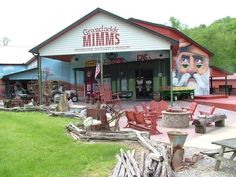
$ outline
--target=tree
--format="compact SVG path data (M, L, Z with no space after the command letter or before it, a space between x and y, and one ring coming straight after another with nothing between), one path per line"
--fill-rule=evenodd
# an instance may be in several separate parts
M214 53L214 55L211 59L210 61L210 65L216 66L225 70L231 71L232 72L236 72L236 27L235 29L236 23L236 18L226 17L221 19L217 20L208 26L204 25L200 25L197 27L188 29L184 29L183 32L191 38L206 48Z
M185 29L189 28L188 27L187 25L181 23L180 20L179 20L174 17L170 17L169 22L170 22L170 26L179 30L182 31Z
M1 41L0 39L1 43L1 45L4 46L8 46L8 44L11 40L9 38L5 37L3 37Z

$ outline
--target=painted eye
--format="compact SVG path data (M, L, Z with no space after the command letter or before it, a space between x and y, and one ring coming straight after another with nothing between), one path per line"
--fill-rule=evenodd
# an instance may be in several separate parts
M198 69L202 67L204 58L203 57L198 55L195 55L193 56L196 66Z
M195 61L196 64L202 64L204 59L203 58L203 57L198 55L194 55L193 57Z
M182 55L181 60L183 63L188 63L189 61L189 59L190 57L186 55Z

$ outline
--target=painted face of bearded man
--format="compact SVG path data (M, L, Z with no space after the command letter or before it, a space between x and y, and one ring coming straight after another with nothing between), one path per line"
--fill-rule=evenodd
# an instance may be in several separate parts
M205 54L193 46L189 45L184 47L180 47L178 53L176 61L176 66L175 77L177 78L174 78L173 82L175 86L187 86L193 88L194 88L195 95L205 95L209 94L209 77L208 62L208 58L204 55Z

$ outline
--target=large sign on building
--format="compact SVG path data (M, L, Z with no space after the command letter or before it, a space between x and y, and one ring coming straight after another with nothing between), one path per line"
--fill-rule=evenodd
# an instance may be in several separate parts
M102 25L103 26L95 28L89 29L84 29L83 32L83 47L103 46L116 46L120 44L120 37L119 39L120 34L118 33L118 29L117 27L109 26L111 27L106 27Z
M118 19L105 14L98 14L93 16L74 28L59 37L55 40L40 49L40 56L61 55L65 55L93 53L123 52L140 51L169 50L171 45L170 41L169 41L135 26Z

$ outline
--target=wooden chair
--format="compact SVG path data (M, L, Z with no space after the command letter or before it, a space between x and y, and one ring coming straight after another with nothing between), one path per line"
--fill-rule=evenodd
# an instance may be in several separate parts
M107 119L106 114L107 113L105 109L89 108L87 110L87 117L94 117L92 118L96 119L100 121L100 124L99 125L91 126L92 130L102 130L109 131L110 129L109 124Z
M101 84L98 84L98 87L100 95L98 96L100 96L100 100L102 104L105 104L110 105L110 106L113 110L115 106L119 106L120 110L121 108L121 101L119 97L119 93L116 93L112 94L112 93L108 84L109 83L105 83Z
M140 124L146 126L144 127L148 127L151 123L151 121L146 119L145 118L145 114L142 112L134 112L135 119L137 124Z
M210 112L200 111L199 110L200 115L212 115L214 112L216 107L215 106L211 106L210 110L208 111Z
M133 105L133 107L135 112L139 112L138 107L135 105Z
M143 102L142 101L141 106L143 110L143 112L147 114L149 111L149 110L145 102Z
M153 111L157 111L159 107L158 103L154 100L153 100L151 101L150 101L149 105L149 109Z
M162 112L163 111L167 110L169 105L167 104L169 103L163 100L162 100L158 102L160 104L160 108Z
M130 128L135 126L136 124L136 120L134 115L134 111L125 111L125 115L127 119L127 125L125 126L126 128L130 127Z
M162 112L161 107L160 105L157 101L153 100L151 102L150 100L149 106L150 112L154 112L158 115L156 116L160 118L161 116L161 110Z
M193 120L193 117L198 104L196 103L198 102L192 102L190 106L191 107L185 108L187 107L182 107L182 110L185 110L189 112L190 114L190 120Z
M136 121L136 127L144 130L149 131L150 134L152 135L161 134L161 133L157 128L157 114L153 112L151 113L146 114L142 112L134 112L134 114Z
M153 102L152 100L149 104L150 106L150 110L154 111L158 116L160 119L162 115L162 111L164 111L168 109L168 102L164 101L165 100L162 100L158 102L157 102L153 100Z

